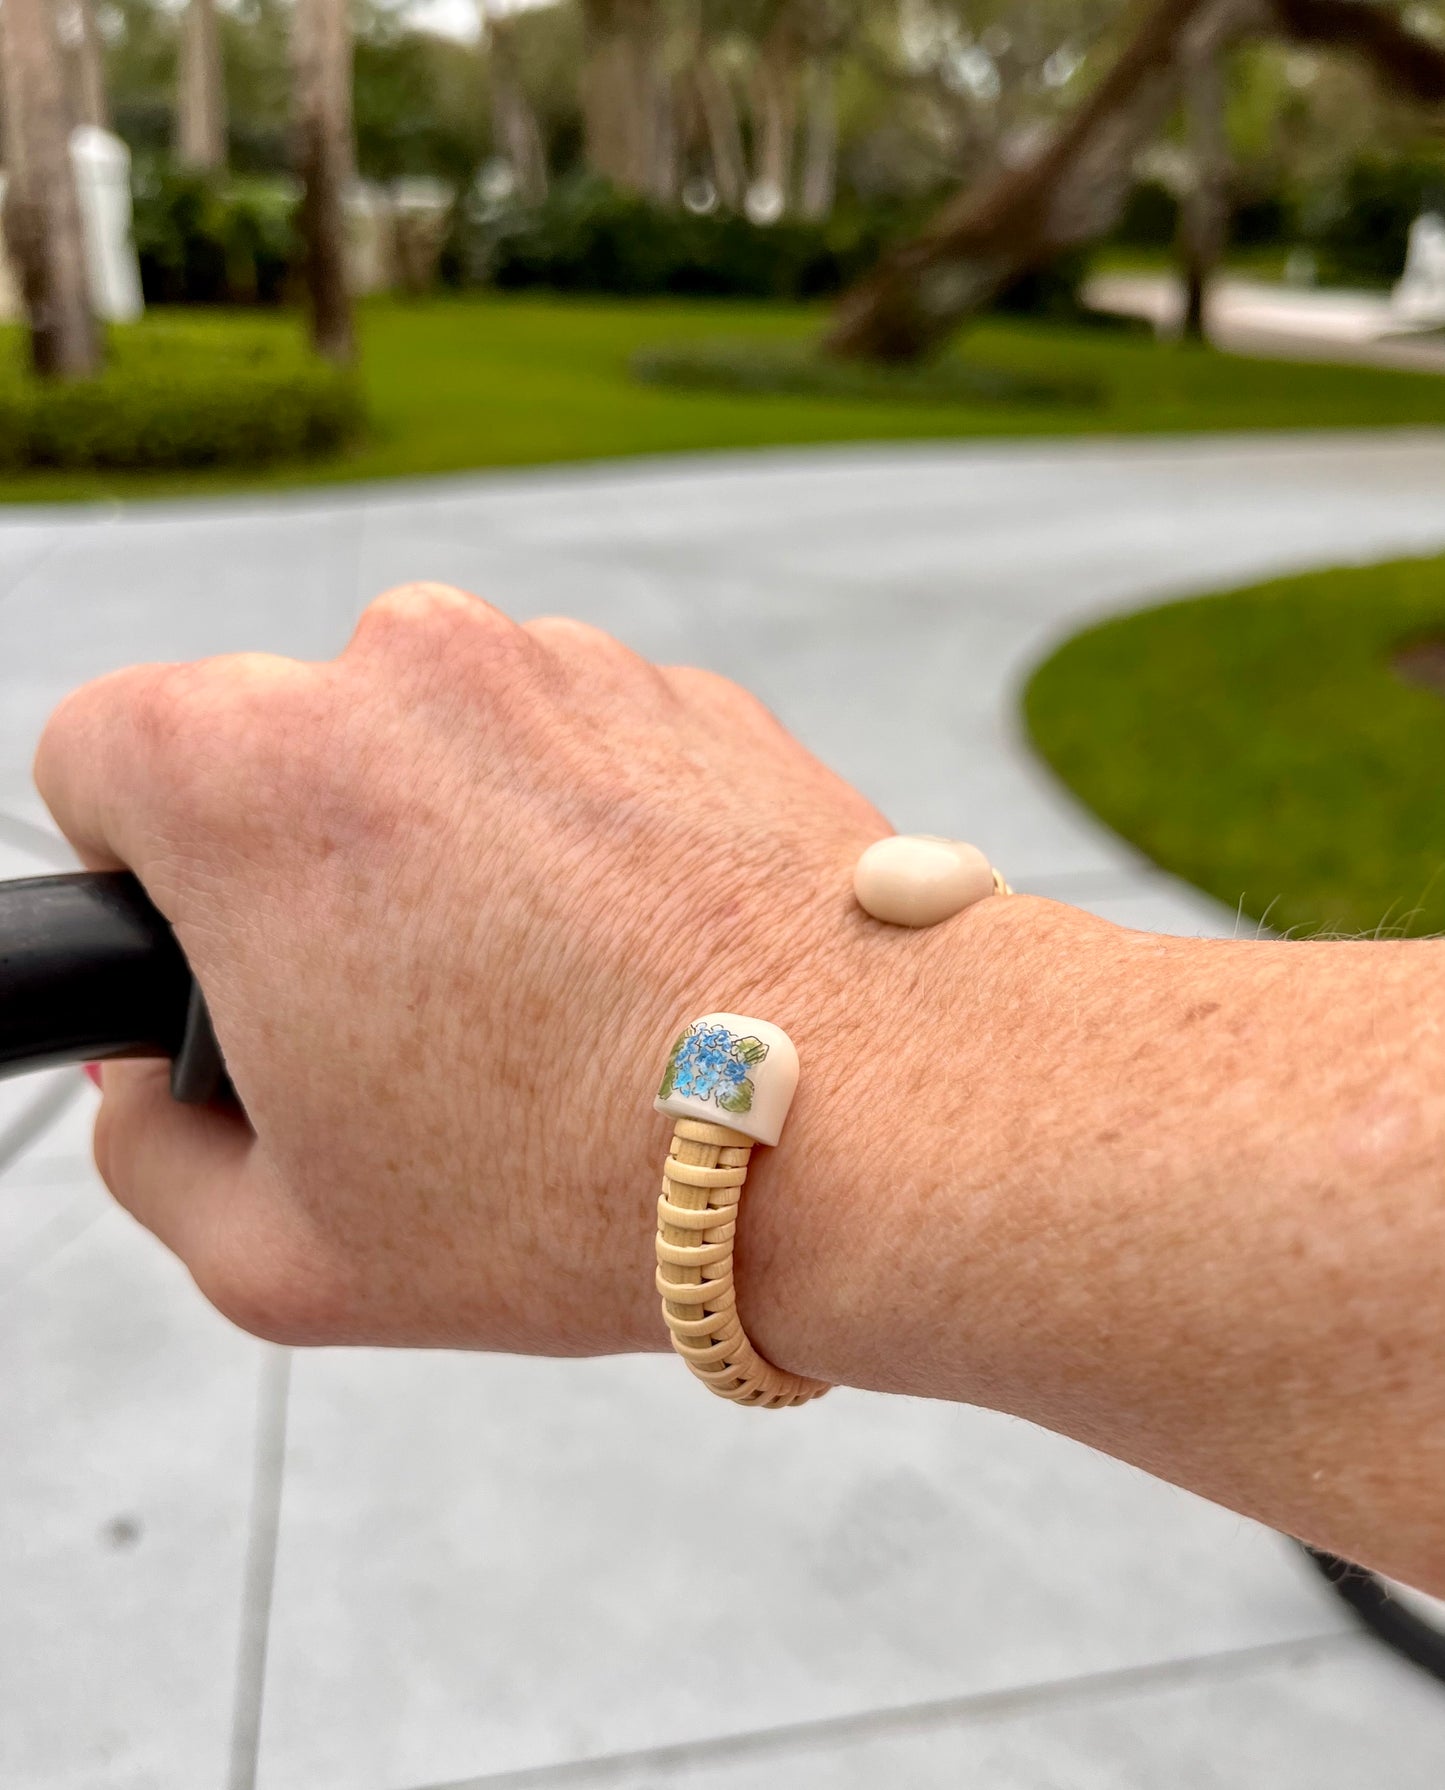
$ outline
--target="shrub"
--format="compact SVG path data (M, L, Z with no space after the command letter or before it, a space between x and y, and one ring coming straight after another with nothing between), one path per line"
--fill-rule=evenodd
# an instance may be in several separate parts
M1119 219L1110 236L1110 240L1123 246L1142 249L1169 249L1176 239L1178 227L1178 200L1171 190L1158 180L1145 178L1136 181L1130 190Z
M875 260L887 236L877 219L856 215L816 224L787 221L764 227L731 213L698 214L663 207L589 178L560 183L540 208L490 211L463 224L469 236L461 260L472 276L502 289L544 288L557 291L625 296L682 296L796 300L831 293Z
M203 328L166 320L113 330L111 362L96 379L65 383L35 380L16 353L0 369L0 468L194 468L254 465L333 452L360 431L363 410L354 376L306 354L297 339L277 329L245 331L230 323Z
M191 172L156 163L138 168L134 185L133 231L147 303L204 304L280 303L300 261L295 219L299 201L295 183L284 179L237 178Z
M459 211L454 235L443 261L454 280L486 283L503 290L531 288L632 297L673 296L801 301L832 296L868 271L892 241L916 228L927 210L844 208L820 222L785 220L765 227L731 213L693 214L628 195L592 178L560 183L541 207ZM1025 277L1000 304L1019 313L1076 316L1085 260L1079 255L1060 268Z
M1330 282L1388 285L1403 271L1409 225L1422 210L1441 208L1445 191L1445 174L1438 160L1397 159L1361 160L1350 167L1333 189L1308 195L1298 204L1298 239L1316 251L1321 279Z

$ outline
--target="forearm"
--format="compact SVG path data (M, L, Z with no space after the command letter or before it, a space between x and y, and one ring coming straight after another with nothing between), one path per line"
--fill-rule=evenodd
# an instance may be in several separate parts
M1445 1527L1437 1490L1445 1469L1445 1042L1445 948L1432 942L1333 944L1189 941L1131 933L1052 904L1015 897L925 935L858 927L842 953L859 984L844 1047L807 1072L789 1136L761 1177L742 1245L743 1294L759 1344L793 1369L853 1384L986 1404L1047 1424L1267 1521L1437 1588L1445 1587Z

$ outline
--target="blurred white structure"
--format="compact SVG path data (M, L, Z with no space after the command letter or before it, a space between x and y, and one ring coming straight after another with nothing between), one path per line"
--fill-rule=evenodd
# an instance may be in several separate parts
M348 244L348 279L353 292L359 294L395 290L422 292L431 287L453 200L452 189L443 181L422 177L400 178L387 185L358 180L352 183L344 199Z
M1410 228L1405 269L1392 294L1392 308L1402 322L1418 327L1445 326L1445 216L1432 212L1417 217Z
M83 124L72 132L69 145L82 218L92 305L98 317L109 322L132 322L142 314L143 304L137 256L132 236L131 155L122 139L100 127Z
M138 263L132 235L130 152L122 140L108 131L90 125L78 127L70 137L70 150L80 208L92 305L98 317L109 322L130 322L142 315L143 305ZM24 315L18 276L11 263L0 231L0 321L17 320ZM3 203L6 176L0 171L0 207Z

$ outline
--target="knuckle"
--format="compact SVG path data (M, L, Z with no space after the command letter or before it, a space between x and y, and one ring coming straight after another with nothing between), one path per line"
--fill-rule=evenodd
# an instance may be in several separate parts
M476 689L494 686L528 669L535 674L544 658L535 640L525 629L487 602L447 585L422 583L402 586L375 599L362 613L345 658L371 664L389 679L400 676L429 686Z
M496 610L478 598L449 584L421 581L398 586L374 598L362 612L353 637L353 647L400 652L453 636L460 627L475 630L512 625Z
M525 623L525 632L557 651L601 654L608 652L618 653L626 650L611 635L589 623L564 615L545 615Z
M614 688L638 689L661 682L655 665L607 632L591 624L571 617L549 615L527 622L523 630L564 673L602 680Z
M129 747L136 738L145 741L160 724L164 709L163 694L176 668L168 665L147 665L116 671L88 682L66 695L50 714L38 745L34 767L37 782L46 797L80 766L94 763L99 755L111 758L117 745Z
M724 675L702 667L679 666L666 668L665 676L675 692L688 707L721 711L738 718L760 722L765 720L776 725L774 717L762 702L743 687Z

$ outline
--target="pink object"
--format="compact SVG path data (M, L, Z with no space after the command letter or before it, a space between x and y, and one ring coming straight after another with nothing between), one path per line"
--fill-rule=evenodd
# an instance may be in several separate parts
M98 1089L101 1087L101 1073L99 1064L93 1062L83 1065L85 1074Z

